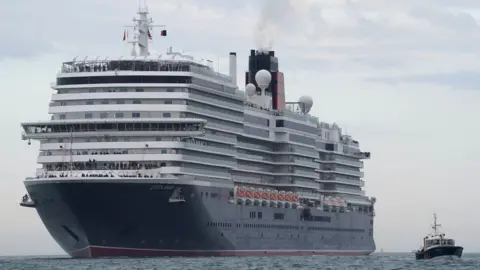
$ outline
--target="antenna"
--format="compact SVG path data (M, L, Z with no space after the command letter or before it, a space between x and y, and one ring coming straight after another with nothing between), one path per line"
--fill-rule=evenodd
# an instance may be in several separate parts
M139 56L149 56L150 54L148 46L149 40L153 39L152 38L151 31L154 27L161 27L165 29L166 25L152 25L153 21L151 17L148 16L149 13L147 5L145 1L143 1L143 6L140 0L138 3L139 5L137 15L138 13L138 17L133 18L134 25L124 26L128 28L133 28L133 36L132 40L127 42L132 44L132 49L131 56L137 56L136 47L137 45L139 49ZM166 30L162 30L162 35L166 34Z
M437 232L437 228L442 226L440 225L442 224L437 224L437 216L435 212L434 215L434 225L433 223L432 227L436 236Z

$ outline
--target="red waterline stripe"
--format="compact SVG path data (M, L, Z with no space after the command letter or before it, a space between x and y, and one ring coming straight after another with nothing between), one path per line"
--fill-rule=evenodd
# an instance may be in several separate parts
M113 257L154 257L171 256L200 257L204 256L208 257L217 256L259 256L282 255L300 256L309 255L320 255L343 256L365 256L373 253L373 251L361 250L210 250L165 250L143 249L118 248L113 247L88 246L88 247L71 252L70 255L75 258Z

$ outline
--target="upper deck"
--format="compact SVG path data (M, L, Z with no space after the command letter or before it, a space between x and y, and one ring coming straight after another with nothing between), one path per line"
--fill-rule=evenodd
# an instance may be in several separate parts
M114 73L121 71L138 72L152 72L152 76L159 72L193 73L213 78L227 84L233 83L230 76L217 72L210 66L191 60L179 60L175 59L175 54L169 59L161 59L166 57L160 56L156 58L150 57L130 57L126 58L122 57L116 60L110 60L107 58L103 60L94 59L96 60L75 60L62 63L61 69L57 75L57 78L77 76L91 76L91 73L109 72Z

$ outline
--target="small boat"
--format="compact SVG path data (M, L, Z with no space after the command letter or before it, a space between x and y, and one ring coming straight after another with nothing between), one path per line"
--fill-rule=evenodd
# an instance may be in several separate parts
M423 246L419 250L415 252L415 256L417 260L422 259L430 259L435 257L444 256L455 256L460 258L463 251L463 247L455 245L455 241L453 239L445 238L445 234L439 233L438 229L441 225L437 223L437 217L434 213L434 223L432 226L434 232L424 237Z

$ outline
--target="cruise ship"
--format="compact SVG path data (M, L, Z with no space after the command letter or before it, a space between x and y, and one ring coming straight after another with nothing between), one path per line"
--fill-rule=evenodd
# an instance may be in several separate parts
M360 151L359 142L344 134L338 125L325 123L309 114L313 104L312 98L306 95L293 102L285 102L284 77L274 50L250 50L244 86L237 86L237 58L235 52L229 53L229 74L222 74L212 66L212 60L198 60L169 48L163 55L153 55L149 49L149 42L154 36L167 37L165 26L156 36L147 7L140 7L130 32L125 32L124 40L132 45L131 55L114 59L95 57L77 58L63 63L51 88L55 91L49 106L50 121L22 123L22 139L31 144L31 140L39 140L38 170L24 180L26 191L20 202L21 206L35 209L48 232L63 250L74 258L129 256L210 256L265 255L368 255L375 251L374 230L375 198L365 196L363 162L370 158L370 153Z

